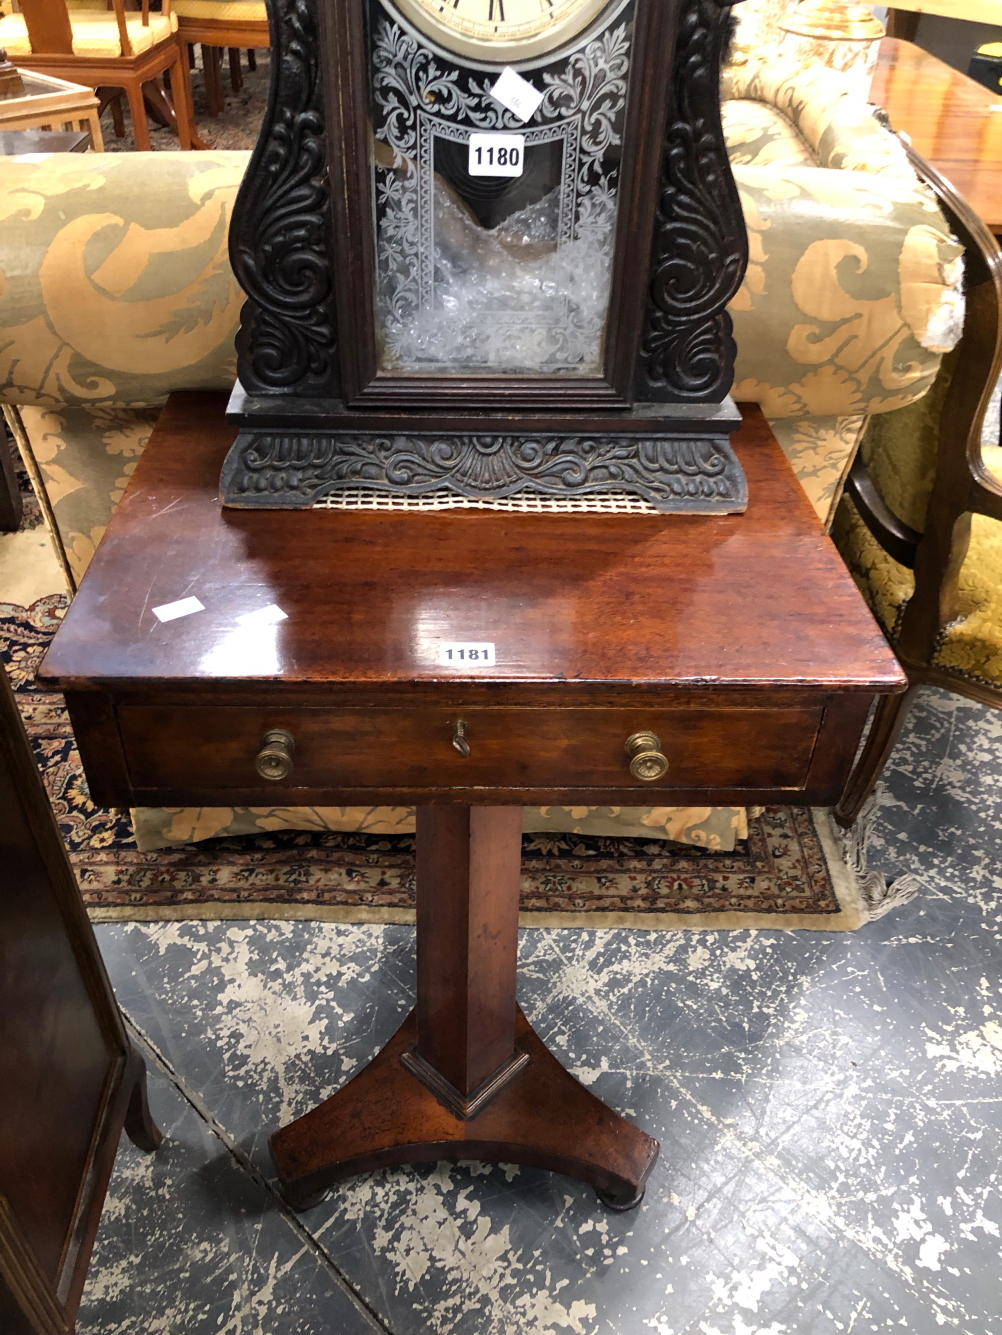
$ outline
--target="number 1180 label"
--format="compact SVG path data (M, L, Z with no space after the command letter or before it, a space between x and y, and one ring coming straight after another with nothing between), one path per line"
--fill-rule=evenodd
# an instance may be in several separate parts
M525 135L511 133L475 133L470 135L468 170L470 176L519 177L524 171Z

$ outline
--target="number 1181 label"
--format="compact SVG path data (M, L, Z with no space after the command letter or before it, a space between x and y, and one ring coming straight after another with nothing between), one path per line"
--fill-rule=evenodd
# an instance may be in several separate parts
M525 135L511 133L475 133L470 135L468 170L470 176L519 177L524 171Z
M461 668L471 666L481 667L495 665L495 644L491 642L440 642L439 655L439 665Z

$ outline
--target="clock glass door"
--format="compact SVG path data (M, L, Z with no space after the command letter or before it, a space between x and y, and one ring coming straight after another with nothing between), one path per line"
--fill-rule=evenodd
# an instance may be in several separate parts
M602 375L616 229L622 144L631 62L632 0L504 0L458 0L445 21L441 4L408 0L400 7L369 0L368 27L372 135L370 158L376 253L375 296L378 365L381 375ZM515 71L503 63L528 44L536 53Z

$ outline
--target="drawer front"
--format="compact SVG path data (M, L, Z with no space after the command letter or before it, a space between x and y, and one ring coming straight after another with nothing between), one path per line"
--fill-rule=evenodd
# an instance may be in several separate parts
M230 706L119 707L118 720L131 782L135 788L265 788L277 794L284 788L645 788L802 788L806 780L823 712L821 708L617 709L481 708L319 709ZM633 733L653 731L668 762L667 774L648 784L633 777L625 744ZM291 773L276 782L260 778L255 763L267 731L283 729L294 737ZM452 744L457 721L463 720L470 756L462 756Z

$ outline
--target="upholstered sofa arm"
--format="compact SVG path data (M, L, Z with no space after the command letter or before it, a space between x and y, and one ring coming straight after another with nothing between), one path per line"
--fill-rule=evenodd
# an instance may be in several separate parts
M10 404L161 404L175 388L228 388L235 376L234 335L243 298L230 269L227 248L228 217L249 156L247 152L56 154L38 159L0 158L0 398Z
M180 153L55 155L39 160L0 158L0 398L9 404L60 405L161 404L174 388L229 388L236 374L233 343L242 297L229 266L226 237L233 201L249 155L243 152ZM820 169L736 167L752 248L748 276L732 307L738 348L736 396L759 400L770 417L884 412L919 397L936 374L958 249L950 240L933 202L914 177L875 180L861 173Z
M911 173L904 177L805 166L784 168L740 165L734 167L749 236L749 265L743 285L730 307L738 350L734 390L735 399L760 402L768 418L886 413L922 397L937 375L943 354L959 340L963 318L961 246L951 237L933 196Z

